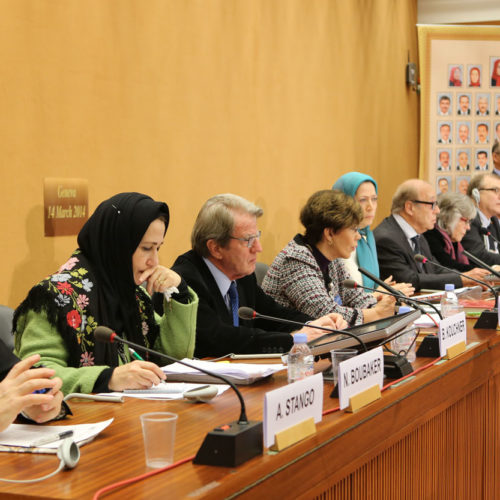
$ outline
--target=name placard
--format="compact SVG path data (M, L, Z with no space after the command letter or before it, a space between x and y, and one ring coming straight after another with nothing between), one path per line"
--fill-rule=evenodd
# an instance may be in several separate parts
M264 401L264 446L269 447L273 445L277 433L312 417L315 423L322 421L323 395L323 375L320 373L266 393Z
M373 386L378 385L382 390L383 384L383 379L384 363L382 346L373 349L339 363L339 380L338 384L340 408L343 409L348 408L351 397Z
M88 218L88 183L86 179L64 178L46 178L44 181L44 210L45 236L53 236L74 235L78 233Z
M439 324L439 336L440 356L443 357L447 355L447 350L454 345L463 342L466 344L466 321L464 312L461 312L454 315L442 319Z

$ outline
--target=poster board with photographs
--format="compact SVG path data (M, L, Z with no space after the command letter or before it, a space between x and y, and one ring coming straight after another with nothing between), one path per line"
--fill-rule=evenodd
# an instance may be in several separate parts
M495 141L500 139L500 26L427 26L419 25L418 29L420 64L421 94L421 130L419 176L434 185L438 195L447 191L452 191L465 193L471 176L480 171L492 172L493 168L491 149Z

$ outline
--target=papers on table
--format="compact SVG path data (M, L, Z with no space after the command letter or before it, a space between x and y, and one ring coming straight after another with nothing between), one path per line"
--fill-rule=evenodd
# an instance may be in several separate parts
M196 367L203 368L226 377L235 384L246 385L270 376L273 374L286 368L283 364L267 364L215 362L185 359L185 361ZM215 378L193 369L187 367L178 363L174 363L161 368L167 376L168 380L173 381L200 382L221 384L220 379Z
M103 430L113 422L114 418L101 422L86 424L49 426L26 424L12 424L0 434L0 451L17 452L50 453L56 453L61 440L54 441L44 445L36 447L30 447L31 444L47 436L56 435L63 432L71 430L73 431L72 439L76 442L79 447L91 441Z
M438 325L440 321L440 316L436 313L428 313L430 314L425 314L421 315L418 319L414 321L414 325L422 328L435 327L437 322Z
M136 390L126 390L122 392L106 393L107 395L111 394L142 399L173 400L183 399L183 393L189 390L206 386L206 384L188 383L172 383L162 382L150 389ZM216 397L225 392L231 386L224 384L217 386L218 392Z

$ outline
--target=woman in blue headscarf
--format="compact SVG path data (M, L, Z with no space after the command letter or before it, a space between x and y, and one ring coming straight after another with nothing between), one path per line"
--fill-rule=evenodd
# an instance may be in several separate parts
M350 258L345 260L344 263L348 269L351 275L358 283L371 288L377 288L377 285L369 278L363 275L359 272L358 267L365 269L375 276L379 277L379 269L376 246L374 237L370 227L375 217L376 213L378 198L378 187L376 181L368 175L358 172L350 172L340 177L335 183L332 188L341 191L355 199L361 206L363 210L364 218L358 230L361 236L356 249L352 254ZM392 276L384 280L407 295L413 294L414 290L411 284L403 283L393 283Z

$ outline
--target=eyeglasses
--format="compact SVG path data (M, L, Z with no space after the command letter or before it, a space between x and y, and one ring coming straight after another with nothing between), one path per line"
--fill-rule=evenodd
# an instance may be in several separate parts
M500 192L500 188L495 187L493 188L479 188L480 191L489 191L494 192L497 196Z
M245 238L241 237L236 237L230 236L231 239L238 240L243 242L246 243L247 248L252 248L256 240L259 240L261 235L261 231L258 231L258 233Z
M437 205L437 201L432 201L434 202L429 201L415 200L410 200L414 203L424 204L427 205L431 206L432 211L433 210L435 209Z
M464 222L466 225L470 225L471 221L472 220L465 217L460 217L460 220Z

